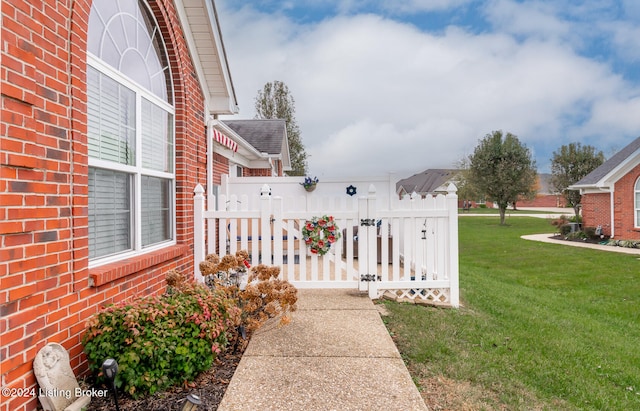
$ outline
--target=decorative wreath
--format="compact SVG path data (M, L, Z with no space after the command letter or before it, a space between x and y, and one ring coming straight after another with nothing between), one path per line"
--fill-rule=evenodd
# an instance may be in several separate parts
M321 217L314 217L306 223L302 230L304 240L311 253L315 254L324 255L328 252L332 244L336 242L341 236L339 229L334 220L333 216L327 216L325 215Z

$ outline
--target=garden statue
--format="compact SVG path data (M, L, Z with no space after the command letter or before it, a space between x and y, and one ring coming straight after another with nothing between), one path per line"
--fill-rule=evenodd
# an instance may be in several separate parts
M55 343L49 343L39 351L34 360L33 365L33 369L39 385L39 399L42 406L45 411L79 411L88 406L91 398L88 396L83 396L83 392L80 388L70 365L68 352L59 344Z

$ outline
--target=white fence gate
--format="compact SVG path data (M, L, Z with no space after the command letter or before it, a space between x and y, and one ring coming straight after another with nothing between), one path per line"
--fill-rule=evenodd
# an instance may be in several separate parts
M309 195L284 198L272 195L268 186L263 186L259 199L249 199L247 195L220 195L217 199L217 210L205 211L204 189L199 185L195 188L194 207L194 263L196 279L203 279L197 267L209 252L223 255L242 250L249 251L252 266L261 263L281 267L281 277L299 288L357 288L363 291L368 290L370 298L379 298L385 293L392 293L396 298L426 300L455 307L459 306L458 269L458 206L455 185L448 186L448 194L434 197L378 201L375 188L372 184L367 195L357 198L341 196L332 198ZM302 234L302 228L307 221L324 215L333 216L342 236L324 256L309 253ZM384 208L377 208L380 203L390 205ZM260 204L256 208L249 204Z

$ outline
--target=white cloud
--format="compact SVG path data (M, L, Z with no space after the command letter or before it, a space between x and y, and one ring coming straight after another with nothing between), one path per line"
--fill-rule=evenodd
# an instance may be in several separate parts
M268 81L281 80L287 84L296 102L297 119L310 160L310 173L314 175L379 175L393 170L403 176L429 168L452 167L457 160L472 152L479 139L491 131L500 129L514 133L538 155L548 155L560 146L593 134L593 130L604 133L599 138L623 139L629 134L638 135L638 103L633 99L633 90L603 64L578 55L561 39L567 27L543 6L507 9L499 12L492 8L494 21L503 21L500 32L476 34L452 26L440 34L425 33L410 25L369 14L326 18L312 25L299 25L281 15L267 15L246 7L234 12L222 4L220 15L234 83L239 99L242 118L253 118L255 94ZM530 34L541 26L558 35L540 36ZM516 6L511 2L498 0L491 5ZM522 15L532 10L532 20L527 22ZM540 157L538 164L545 164L548 159Z
M486 7L487 19L498 29L504 32L518 35L533 36L547 38L562 37L567 35L570 31L569 25L556 16L557 8L557 2L551 3L539 1L532 1L524 3L519 3L512 0L491 0Z

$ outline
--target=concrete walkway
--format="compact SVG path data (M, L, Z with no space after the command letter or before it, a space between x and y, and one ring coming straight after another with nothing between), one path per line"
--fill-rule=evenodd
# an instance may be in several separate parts
M218 409L223 410L369 410L374 409L397 410L428 410L380 317L379 312L367 295L354 290L298 290L298 310L292 314L291 324L280 327L270 322L253 335Z

